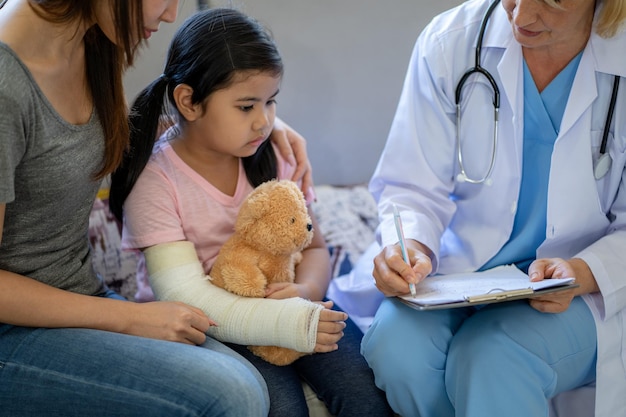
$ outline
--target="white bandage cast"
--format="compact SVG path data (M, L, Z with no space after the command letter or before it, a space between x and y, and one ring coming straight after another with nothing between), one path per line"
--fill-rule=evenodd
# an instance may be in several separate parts
M151 285L157 300L180 301L199 308L219 325L210 327L207 334L219 340L245 345L265 345L285 347L308 353L313 352L315 346L318 322L322 306L300 298L293 298L280 300L242 297L228 292L211 284L198 259L193 243L186 241L180 241L156 245L144 251Z

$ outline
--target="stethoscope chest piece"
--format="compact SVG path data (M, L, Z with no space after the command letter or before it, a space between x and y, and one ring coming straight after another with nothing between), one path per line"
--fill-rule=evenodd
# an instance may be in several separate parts
M594 169L594 176L596 180L603 178L608 172L612 164L612 159L607 152L600 156L596 162Z
M465 183L482 184L487 186L491 186L493 185L493 181L491 177L487 177L480 180L475 180L469 179L465 173L461 172L461 173L457 174L456 179L457 182L461 183Z

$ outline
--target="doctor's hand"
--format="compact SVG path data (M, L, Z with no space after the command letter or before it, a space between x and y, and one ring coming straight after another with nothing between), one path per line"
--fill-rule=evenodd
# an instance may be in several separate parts
M535 260L530 266L528 272L531 281L540 281L544 279L557 278L569 278L574 277L579 287L574 289L553 293L531 298L529 302L532 307L541 312L548 313L559 313L568 309L574 297L580 295L588 293L598 292L599 288L589 267L582 259L576 258L566 260L559 258L545 258Z
M374 259L374 266L373 275L377 288L387 297L403 295L409 293L409 283L417 284L429 275L432 271L431 252L427 247L412 239L406 239L406 245L411 265L407 265L403 258L399 244L391 245L386 246Z

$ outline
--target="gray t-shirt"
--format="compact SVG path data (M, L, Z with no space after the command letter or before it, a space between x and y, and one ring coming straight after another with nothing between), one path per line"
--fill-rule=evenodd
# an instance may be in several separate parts
M101 165L104 151L103 133L96 114L86 125L72 125L61 118L38 87L28 70L7 45L0 43L0 201L6 204L4 227L0 244L0 269L24 275L56 287L84 294L96 294L103 291L103 284L92 268L88 234L89 215L99 186L93 175Z

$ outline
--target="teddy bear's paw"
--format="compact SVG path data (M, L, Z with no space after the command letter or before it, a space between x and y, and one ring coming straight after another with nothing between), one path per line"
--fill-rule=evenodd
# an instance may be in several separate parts
M301 357L305 356L306 353L299 352L291 349L273 346L249 346L249 350L256 355L268 362L278 366L283 366L291 364Z
M265 297L265 289L267 282L264 276L256 270L252 270L243 268L239 265L223 265L220 271L211 271L214 275L213 279L215 284L234 294L247 297Z
M281 283L285 282L292 283L295 281L295 273L293 268L291 269L286 269L276 270L268 279L269 282L274 283Z
M261 298L265 297L265 283L261 286L257 285L253 285L253 283L241 281L237 281L233 282L227 282L225 288L228 291L241 296L250 297Z

